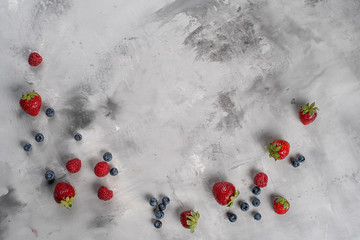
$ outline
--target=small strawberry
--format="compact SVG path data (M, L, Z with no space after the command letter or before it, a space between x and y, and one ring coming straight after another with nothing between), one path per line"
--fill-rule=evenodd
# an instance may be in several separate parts
M282 197L276 197L274 201L273 206L274 210L276 213L281 215L286 213L289 210L290 206L289 202L284 198Z
M316 119L317 115L317 111L319 111L320 110L316 107L315 106L315 102L313 102L310 106L308 102L306 105L302 106L300 110L299 109L299 113L300 121L305 125L307 125L311 123Z
M61 205L65 206L68 210L71 206L72 208L72 203L75 197L75 191L73 187L69 184L64 182L59 182L55 187L54 193L54 197L55 201Z
M40 110L42 101L41 100L41 96L33 90L33 91L27 94L22 95L22 96L19 102L20 105L25 112L32 116L37 116Z
M94 170L95 175L98 177L102 177L106 176L109 172L109 168L110 169L108 164L106 163L108 162L98 162L95 167Z
M275 140L267 146L265 146L265 150L266 148L269 152L269 157L275 159L275 161L284 159L289 153L290 149L290 145L287 141L283 140Z
M194 212L190 210L186 211L185 211L180 214L180 219L181 223L185 228L189 228L191 233L193 233L196 226L199 218L200 218L200 214L196 211L197 212Z
M36 67L34 66L38 66L41 63L43 59L38 53L34 52L32 52L29 56L28 61L30 65Z
M262 188L266 187L267 185L268 180L268 176L264 173L260 172L259 174L258 172L254 178L254 183L257 187Z
M75 159L70 160L66 163L66 167L69 172L72 173L76 173L80 171L81 167L81 160L77 158L73 158Z
M98 191L98 198L101 200L107 201L111 199L112 199L113 195L113 191L103 186L101 186Z
M221 205L226 205L230 208L232 207L233 203L233 202L238 196L239 195L239 191L236 191L234 185L228 182L217 182L219 183L215 183L212 190L213 192L213 194L217 202Z

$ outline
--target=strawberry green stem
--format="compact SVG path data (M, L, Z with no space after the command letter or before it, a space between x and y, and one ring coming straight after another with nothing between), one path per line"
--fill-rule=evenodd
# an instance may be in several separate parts
M276 141L275 143L270 143L269 146L265 146L265 150L266 148L269 152L269 156L270 158L274 158L276 162L279 158L280 160L280 154L277 152L281 149L280 145L278 148Z
M308 102L306 105L302 106L302 112L303 114L307 114L307 113L311 116L317 112L318 111L320 110L316 107L315 106L315 102L313 102L310 106Z
M73 200L74 202L75 196L74 196L70 198L68 197L66 197L65 201L63 200L60 200L62 201L58 204L62 205L68 209L69 209L73 206L72 205Z
M196 211L196 212L191 211L191 216L187 216L188 219L190 219L186 221L188 222L186 222L190 229L190 232L193 233L196 226L199 218L200 218L200 214Z
M235 196L231 196L230 199L230 200L227 205L230 209L233 205L234 201L239 195L239 191L237 190L234 195Z
M39 95L33 90L33 91L26 94L22 95L21 99L24 100L31 100L31 99L36 97L37 96Z

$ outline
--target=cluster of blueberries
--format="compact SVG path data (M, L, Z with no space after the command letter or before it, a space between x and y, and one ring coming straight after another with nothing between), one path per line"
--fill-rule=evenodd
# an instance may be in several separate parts
M103 155L103 160L107 162L110 162L112 159L112 154L109 152L105 152ZM116 168L111 168L110 171L110 175L115 176L118 174L118 169Z
M149 199L150 206L155 207L155 215L156 219L153 223L155 228L161 228L162 224L162 222L158 219L162 219L164 216L164 211L166 208L166 207L170 202L170 201L169 197L165 196L166 197L163 197L161 202L159 205L157 199L153 197Z
M243 201L240 205L241 210L245 212L246 211L248 211L250 207L248 203L244 202ZM252 205L255 207L261 206L260 205L260 201L257 197L253 197L251 201ZM237 220L237 215L233 213L229 213L228 216L230 222L236 222ZM252 193L255 195L260 195L262 189L256 186L254 188L253 186ZM257 212L255 212L253 216L254 216L254 219L258 221L261 220L261 214Z
M301 163L305 162L305 157L303 155L299 155L297 159L292 160L292 166L295 168L300 166L300 162Z

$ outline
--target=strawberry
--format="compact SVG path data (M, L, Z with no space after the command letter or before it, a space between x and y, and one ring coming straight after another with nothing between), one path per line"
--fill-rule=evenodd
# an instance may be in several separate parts
M217 182L219 183L215 183L212 190L213 192L213 194L217 202L221 205L226 205L230 208L232 207L233 203L233 202L238 196L239 195L239 191L236 191L234 185L228 182Z
M38 66L41 63L43 59L42 58L38 53L34 52L32 52L29 56L28 61L30 65L36 67L34 66Z
M257 173L254 179L254 183L257 187L262 188L266 187L267 185L268 180L268 176L264 173L260 172L261 173Z
M305 125L307 125L311 123L316 119L317 115L317 111L319 111L320 110L316 107L315 106L315 102L313 102L310 106L308 102L306 105L302 106L300 110L299 109L299 113L300 121Z
M42 101L41 100L41 96L33 90L34 91L27 94L22 95L22 96L19 102L20 105L25 112L32 116L37 116L40 110Z
M81 160L77 158L73 158L75 159L70 160L66 163L66 167L69 172L72 173L76 173L80 171L81 165Z
M290 204L285 198L281 197L276 197L274 201L273 206L274 210L276 213L281 215L286 213L289 209L290 208Z
M283 140L275 140L267 146L265 146L265 150L266 148L269 152L269 157L275 159L275 161L284 159L289 153L290 149L290 145L287 141Z
M186 211L185 211L180 214L180 219L181 223L185 228L189 228L191 233L193 233L196 226L199 218L200 218L200 214L196 211L197 212L194 212L190 210Z
M101 200L107 201L111 199L112 199L113 195L113 191L103 186L101 186L98 191L98 198Z
M109 172L109 166L107 162L98 162L95 167L94 170L95 175L98 177L102 177L106 176Z
M61 205L65 206L68 210L71 206L72 208L72 203L75 197L75 191L73 187L69 184L64 182L59 182L55 187L54 193L54 197L55 201Z

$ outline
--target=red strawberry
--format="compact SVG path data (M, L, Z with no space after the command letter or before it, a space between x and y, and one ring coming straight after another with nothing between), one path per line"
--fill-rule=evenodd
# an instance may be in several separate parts
M283 140L275 140L267 146L265 146L265 149L269 150L269 157L275 159L275 161L284 159L289 153L290 149L290 145L287 141Z
M315 106L315 102L313 102L310 106L308 102L304 107L303 105L299 111L299 113L300 121L305 125L307 125L311 123L315 120L317 116L317 111L320 110L316 107Z
M236 191L234 185L228 182L219 182L215 184L214 185L212 190L213 192L213 194L217 202L221 205L226 205L230 208L232 207L233 203L234 200L238 197L239 193L239 191Z
M55 187L54 193L54 197L55 201L61 205L65 206L68 210L71 206L72 208L72 203L75 197L75 191L73 187L69 184L64 182L59 182Z
M101 186L98 191L98 198L101 200L107 201L111 199L112 199L113 195L113 191L103 186Z
M25 112L32 116L37 116L40 110L42 101L41 100L41 96L33 90L34 91L27 94L22 95L22 96L19 102L20 105Z
M254 179L254 184L258 187L263 188L267 186L268 178L268 177L265 173L259 172L261 173L257 173Z
M81 160L77 158L70 160L66 163L66 167L69 172L72 173L76 173L80 171L81 165Z
M109 172L109 166L107 162L101 162L97 163L94 169L94 172L97 177L102 177L106 176Z
M43 59L42 58L38 53L34 52L30 54L28 60L28 61L30 65L35 67L36 66L37 66L41 63Z
M199 218L200 218L200 214L198 212L194 212L190 210L186 211L185 211L180 214L180 220L182 225L186 228L190 228L190 232L193 233L196 226Z
M289 209L290 208L290 204L285 198L281 197L276 197L274 201L273 206L274 210L276 213L281 215L286 213Z

